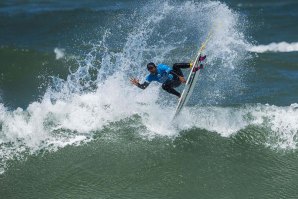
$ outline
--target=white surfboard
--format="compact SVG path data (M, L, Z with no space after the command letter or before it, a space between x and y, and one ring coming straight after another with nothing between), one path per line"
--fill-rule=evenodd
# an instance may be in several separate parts
M196 59L191 69L191 71L188 77L186 82L185 87L179 100L178 105L175 112L174 118L178 116L184 106L188 101L193 91L195 85L198 79L199 75L201 69L199 68L201 63L199 60L200 54L199 54Z
M195 60L191 69L191 71L188 77L186 82L185 87L179 100L178 105L176 109L175 114L173 119L175 119L179 114L185 105L188 101L192 93L199 76L199 74L202 69L200 69L200 63L201 65L200 57L202 53L202 52L205 48L205 47L211 36L211 32L210 32L206 40L202 45L199 50Z

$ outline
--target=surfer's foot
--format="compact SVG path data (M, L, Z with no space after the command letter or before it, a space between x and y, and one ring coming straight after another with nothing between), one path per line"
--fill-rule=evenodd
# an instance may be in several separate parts
M202 61L206 59L206 55L202 56L200 56L199 59L199 61Z
M204 68L203 65L204 64L200 64L199 66L194 68L193 71L194 72L198 71L199 70Z

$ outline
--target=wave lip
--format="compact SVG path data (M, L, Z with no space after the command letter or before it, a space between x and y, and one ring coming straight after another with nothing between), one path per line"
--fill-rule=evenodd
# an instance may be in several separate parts
M293 52L298 51L298 42L294 42L290 43L284 42L276 43L274 42L267 45L263 45L253 46L251 48L247 49L252 52L262 53L267 52Z

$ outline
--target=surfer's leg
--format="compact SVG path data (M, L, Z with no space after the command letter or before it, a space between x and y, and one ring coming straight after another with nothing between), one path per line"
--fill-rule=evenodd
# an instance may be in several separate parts
M176 63L173 65L173 69L178 68L176 69L186 68L190 68L190 63Z
M175 63L173 66L173 70L178 76L182 76L183 77L184 76L181 70L181 68L190 68L190 63Z
M180 98L181 94L173 88L175 86L176 88L176 85L174 81L168 80L166 82L162 84L162 88L168 92L175 95Z

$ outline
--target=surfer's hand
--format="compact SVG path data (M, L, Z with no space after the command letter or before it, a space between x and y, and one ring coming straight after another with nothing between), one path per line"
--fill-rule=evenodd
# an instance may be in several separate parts
M183 76L179 76L179 78L180 82L185 83L186 83L186 81L184 77Z
M139 84L139 80L135 78L131 78L130 81L132 84L137 86Z

